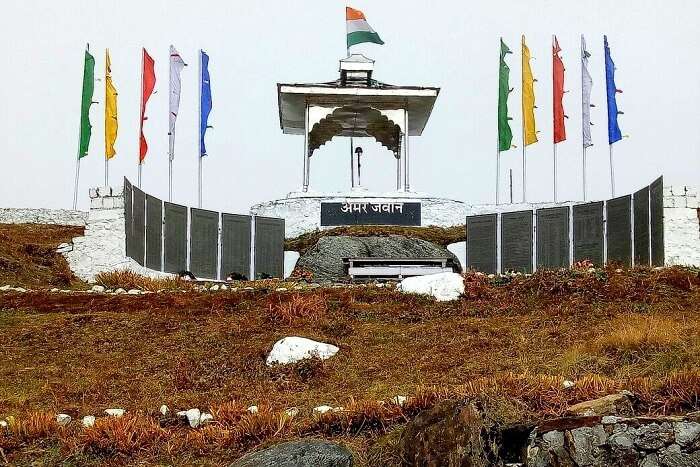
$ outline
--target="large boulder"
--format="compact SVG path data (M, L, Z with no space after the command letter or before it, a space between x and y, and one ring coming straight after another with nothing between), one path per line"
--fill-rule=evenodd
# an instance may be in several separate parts
M567 411L567 415L582 416L630 416L634 415L633 404L634 395L628 391L622 391L622 393L607 395L597 399L586 401L570 406Z
M268 366L279 364L288 364L295 363L304 359L317 357L323 360L330 358L338 352L339 348L333 345L324 343L301 337L291 336L281 339L276 342L267 358L266 362Z
M346 448L338 444L323 440L313 439L307 439L277 444L265 449L248 454L233 463L230 467L351 467L353 463L352 453Z
M445 248L429 241L397 235L388 236L370 236L366 237L344 236L329 236L323 237L301 257L297 263L297 267L312 272L315 281L333 281L346 277L343 265L342 259L349 257L371 257L396 259L409 258L423 258L436 257L453 258L456 264L460 264L457 257Z
M397 446L397 454L405 466L462 466L469 467L492 466L503 466L504 463L499 454L501 441L499 428L473 405L456 401L444 401L422 412L404 428Z
M403 280L396 289L408 293L431 295L439 301L448 301L457 299L465 292L464 278L459 274L451 272L420 276L410 277Z

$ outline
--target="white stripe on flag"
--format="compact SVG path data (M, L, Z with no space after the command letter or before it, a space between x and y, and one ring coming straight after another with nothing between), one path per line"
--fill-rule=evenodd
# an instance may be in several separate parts
M591 125L591 98L592 78L588 70L588 53L586 49L586 43L583 35L581 35L581 53L582 87L582 137L584 147L592 146Z
M365 20L359 19L361 20L346 20L346 26L347 34L354 32L361 31L366 32L370 32L374 33L375 32Z

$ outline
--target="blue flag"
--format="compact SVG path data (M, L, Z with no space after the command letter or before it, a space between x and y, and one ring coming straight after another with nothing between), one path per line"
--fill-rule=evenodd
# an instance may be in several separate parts
M210 82L210 77L208 67L209 61L209 57L205 52L200 50L200 69L201 73L200 80L200 157L207 155L205 144L205 135L207 128L211 128L208 124L208 120L212 107L212 100Z
M606 75L607 108L608 110L608 130L609 144L612 144L622 139L621 131L618 122L618 115L623 114L618 109L616 99L616 94L623 91L618 90L615 84L615 66L610 53L610 49L608 43L607 36L604 36L605 69Z

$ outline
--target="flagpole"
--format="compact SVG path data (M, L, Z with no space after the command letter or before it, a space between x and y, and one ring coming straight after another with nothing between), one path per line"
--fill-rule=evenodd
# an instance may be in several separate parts
M557 202L557 179L556 181L557 175L557 145L555 142L553 145L553 186L554 202Z
M496 179L496 205L500 204L500 197L499 195L500 187L500 143L501 142L497 141L497 155L496 160L497 164Z
M105 187L109 187L109 170L108 166L109 162L106 145L105 146ZM107 90L108 92L107 85L108 87L107 78L107 72L108 74L107 65L107 61L108 49L106 49L105 54L105 77L104 81L105 83L105 106L107 106ZM106 119L105 124L106 126ZM106 133L105 136L106 138Z
M140 104L139 111L138 142L138 170L137 185L140 189L142 185L142 162L140 153L141 143L141 139L143 128L143 120L144 114L143 110L144 102L143 90L144 80L145 52L145 50L142 46L142 55L140 79Z
M587 199L586 180L586 155L587 149L585 139L582 143L582 187L583 199L584 203ZM582 101L583 99L583 88L584 84L583 73L585 54L584 42L583 35L581 35L581 63L582 71L581 75L582 89ZM582 117L582 138L583 136L583 128L585 124Z
M524 82L522 76L524 68L524 35L521 45L521 117L522 151L522 200L523 204L527 201L526 192L527 170L526 163L526 150L525 127L525 118L524 95L523 97L524 89Z
M198 103L199 127L198 136L199 134L198 153L198 206L201 210L202 204L202 132L201 123L202 115L201 111L202 89L202 49L199 49L198 65L199 69L199 96Z
M557 149L556 136L553 130L553 198L554 202L557 202ZM552 47L556 52L555 45L555 35L552 35ZM552 55L552 69L554 73L554 54L554 52ZM555 88L555 84L553 81L553 97L554 99ZM556 104L553 98L553 118L554 116L554 107ZM553 126L556 126L556 121L555 123L553 119Z
M168 201L172 203L172 182L174 150L174 143L170 148L170 138L174 139L174 127L169 133L169 139L168 180ZM172 97L173 93L172 84L172 52L169 51L169 103L168 118L170 122L171 114L170 104Z
M609 144L609 151L610 169L611 191L612 196L614 199L615 195L615 186L614 175L613 154L613 143Z
M78 146L76 166L76 171L75 178L74 189L73 210L77 210L77 203L79 184L80 158L81 159L80 149L80 145L82 140L82 113L81 115L81 119L79 119L79 133ZM86 51L89 52L89 43L86 43ZM83 84L84 87L84 81Z
M583 153L582 162L582 173L583 197L583 201L587 201L586 179L586 155L587 149L584 143L582 153Z

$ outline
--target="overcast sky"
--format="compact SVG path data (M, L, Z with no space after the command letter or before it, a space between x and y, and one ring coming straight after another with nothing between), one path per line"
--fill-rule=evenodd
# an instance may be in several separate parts
M0 85L0 207L71 207L77 146L84 43L89 42L96 59L96 76L104 75L104 47L111 50L113 79L119 93L119 132L110 172L112 185L120 184L122 175L136 181L140 61L140 47L145 46L156 62L157 92L149 102L145 129L150 148L143 171L143 190L167 199L168 46L173 43L190 66L183 71L183 89L176 144L174 202L196 204L197 140L197 50L202 47L210 56L213 108L207 140L208 157L204 161L204 207L245 214L253 203L285 196L301 187L303 136L283 135L279 127L276 90L277 82L324 82L337 78L338 60L345 55L344 1L131 0L69 1L5 0L0 8L0 54L3 64ZM534 58L532 65L536 79L537 121L540 142L528 148L528 194L531 201L550 201L552 194L551 34L557 33L566 69L567 141L559 145L560 199L581 199L580 75L579 36L585 34L592 54L594 145L588 152L590 198L609 197L609 175L602 34L608 35L617 69L622 133L630 136L614 146L617 193L634 191L663 173L667 184L700 184L700 61L699 2L692 0L543 1L500 0L496 2L355 0L350 5L363 11L386 45L363 44L353 49L376 60L375 78L389 84L439 86L441 91L423 136L411 138L411 185L415 190L474 203L494 201L498 57L499 35L510 45L511 86L515 88L509 103L515 143L520 149L520 35L524 33ZM79 208L88 208L87 188L104 184L104 80L97 82L92 116L93 134L88 157L81 161ZM346 190L350 184L347 140L337 138L315 153L311 167L311 190ZM390 152L370 140L364 141L363 182L370 190L391 191L395 182L395 164ZM507 199L508 169L513 168L515 201L521 197L521 150L502 153L502 199Z

